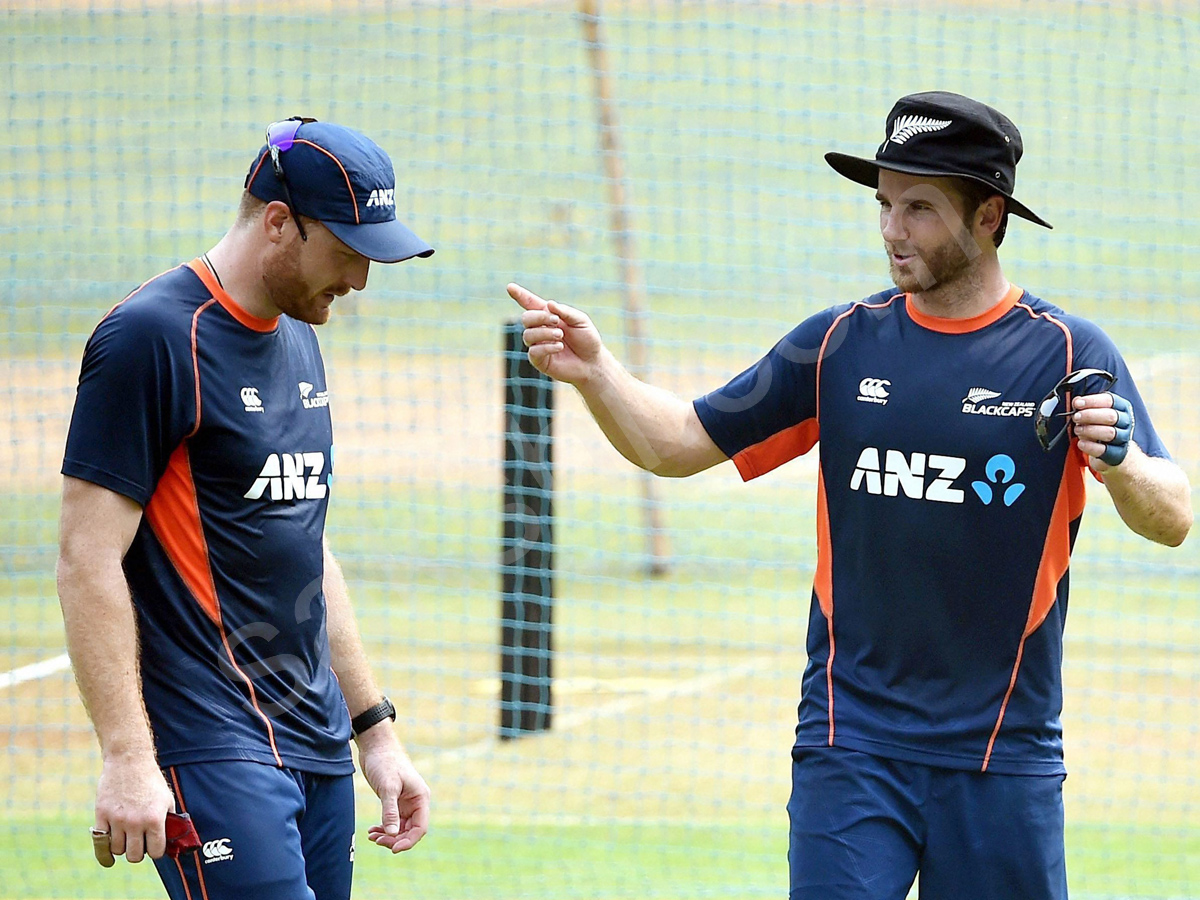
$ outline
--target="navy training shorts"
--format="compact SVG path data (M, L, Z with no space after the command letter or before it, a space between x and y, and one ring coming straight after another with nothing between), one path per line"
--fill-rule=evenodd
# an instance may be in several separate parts
M836 747L793 749L793 790L788 806L790 821L789 863L791 900L903 900L918 877L920 900L1067 900L1062 785L1065 776L996 775L903 762Z
M175 796L177 811L190 813L203 847L176 860L165 857L154 862L171 900L349 900L354 854L354 796L352 775L322 775L246 761L225 761L177 765L163 771Z

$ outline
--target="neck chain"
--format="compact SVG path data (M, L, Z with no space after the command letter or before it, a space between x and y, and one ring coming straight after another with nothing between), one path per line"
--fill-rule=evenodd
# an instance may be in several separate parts
M219 286L224 291L224 287L221 278L210 259L207 253L204 253L201 258L202 260L216 279Z

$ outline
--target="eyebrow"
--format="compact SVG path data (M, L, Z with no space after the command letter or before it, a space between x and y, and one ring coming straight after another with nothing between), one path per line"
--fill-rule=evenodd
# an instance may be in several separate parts
M875 194L875 199L880 202L887 202L887 198L882 195L882 193L877 191L876 196Z

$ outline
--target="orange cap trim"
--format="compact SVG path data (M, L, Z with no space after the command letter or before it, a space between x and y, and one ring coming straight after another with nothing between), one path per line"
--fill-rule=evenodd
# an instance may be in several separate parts
M301 143L309 146L323 153L332 159L337 165L341 171L346 182L347 187L353 202L356 220L356 225L360 224L360 220L356 198L347 172L339 159L332 153L326 149L312 142L298 138L294 143Z
M271 318L263 318L252 314L234 300L220 285L210 270L198 257L187 264L202 281L214 299L232 316L242 325L252 330L262 333L274 332L278 326L278 316Z
M944 333L960 334L973 332L989 326L1000 319L1012 309L1024 294L1024 290L1011 284L1004 297L985 312L975 316L966 318L951 318L931 316L920 311L916 306L911 293L904 294L907 313L914 322L927 329Z

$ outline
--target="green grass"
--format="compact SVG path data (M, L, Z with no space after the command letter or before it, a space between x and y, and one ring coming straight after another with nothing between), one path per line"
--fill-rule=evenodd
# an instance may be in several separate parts
M778 821L730 824L705 822L632 824L616 821L585 826L559 823L535 824L499 820L491 823L441 822L415 850L394 858L361 840L355 860L355 885L358 896L392 896L400 883L406 896L503 900L530 896L591 898L595 899L704 897L741 898L778 896L786 890L786 818L781 811ZM85 820L76 820L67 828L61 822L25 821L0 830L0 857L21 862L0 887L2 898L149 898L161 896L161 887L150 865L129 866L120 861L115 870L103 871L90 861ZM1130 832L1077 826L1068 830L1068 870L1090 897L1131 899L1183 895L1200 884L1200 832ZM61 873L70 871L74 876L65 884Z

